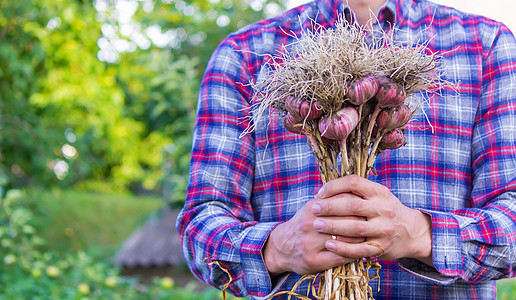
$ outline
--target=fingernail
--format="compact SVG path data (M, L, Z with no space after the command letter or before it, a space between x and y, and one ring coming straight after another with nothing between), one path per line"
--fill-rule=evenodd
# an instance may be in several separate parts
M314 204L312 207L312 212L315 214L319 214L321 211L321 206L318 204Z
M318 219L314 221L313 225L316 230L322 230L324 227L324 221L323 221L319 219Z
M316 193L316 197L322 197L324 193L325 189L325 185L323 185L319 190L317 194Z
M333 241L327 241L326 244L326 248L329 250L335 250L337 246L335 242Z

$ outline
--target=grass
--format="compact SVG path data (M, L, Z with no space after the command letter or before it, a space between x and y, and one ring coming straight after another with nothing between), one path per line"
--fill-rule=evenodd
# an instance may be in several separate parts
M105 194L71 190L56 190L49 191L30 191L31 197L29 197L35 213L36 222L40 227L43 237L49 242L48 246L57 251L86 250L106 259L111 257L116 250L128 236L146 220L148 216L162 206L164 202L160 197Z

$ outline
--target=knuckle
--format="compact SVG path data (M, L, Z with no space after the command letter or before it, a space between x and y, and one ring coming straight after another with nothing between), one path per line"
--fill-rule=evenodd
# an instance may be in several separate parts
M358 213L362 211L364 205L363 200L357 200L351 201L350 200L349 207L352 213Z
M330 233L337 233L338 229L336 224L334 222L330 221L327 222L328 228Z
M378 185L378 188L379 192L386 194L384 193L390 193L390 191L386 186L382 185Z
M353 185L358 184L358 183L361 179L361 177L357 175L351 175L347 176L347 179L351 185Z
M295 223L297 228L302 231L304 232L309 231L313 228L313 222L315 218L309 215L304 215L297 218Z
M326 201L322 203L321 206L322 213L326 214L327 215L333 215L335 213L335 209L331 202L326 202Z
M366 225L362 223L358 223L353 226L354 233L359 236L366 236L368 230Z
M317 262L315 256L313 255L309 255L306 253L304 253L303 258L304 261L307 268L312 269L317 266Z
M312 230L313 230L313 220L310 218L303 218L300 224L301 230L304 232L308 232Z
M394 227L391 223L390 225L385 226L383 230L384 234L388 236L393 236L396 232L395 225Z
M392 206L388 206L383 209L383 213L386 217L390 218L394 218L396 216L396 212L394 207Z
M391 192L389 190L387 187L380 184L377 184L375 183L370 191L371 193L371 197L377 198L379 197L384 199L386 194Z

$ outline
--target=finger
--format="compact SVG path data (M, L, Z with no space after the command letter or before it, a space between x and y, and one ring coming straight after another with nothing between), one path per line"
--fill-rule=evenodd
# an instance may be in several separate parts
M350 258L355 258L355 259L367 257L377 257L383 255L385 252L385 250L379 243L370 241L357 244L351 244L343 242L336 240L330 240L326 242L326 249L334 253L343 257Z
M317 200L312 206L312 211L317 217L328 216L335 216L348 217L352 216L369 218L378 216L378 211L372 202L363 199L350 193L340 194L337 199L336 196L331 198Z
M367 239L364 237L351 237L335 235L330 235L330 237L334 240L343 241L341 242L350 243L361 243L365 241Z
M327 251L322 251L316 255L314 259L311 264L312 273L315 272L322 271L351 262L355 260L355 258L342 256L337 254L336 252L325 250Z
M385 187L377 183L373 182L369 180L356 175L349 175L328 182L322 187L316 197L323 198L328 198L338 194L345 193L352 193L362 197L362 198L367 199L371 198L378 194L377 189L384 189Z
M374 222L359 220L347 219L340 219L319 218L313 221L314 229L321 233L329 235L334 235L352 238L377 237L383 234L383 229L375 225Z

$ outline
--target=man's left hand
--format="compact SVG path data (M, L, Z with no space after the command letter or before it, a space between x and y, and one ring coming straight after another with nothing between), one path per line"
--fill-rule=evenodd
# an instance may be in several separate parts
M412 209L404 205L384 186L354 175L350 175L328 182L321 190L316 197L316 202L312 209L317 218L313 223L316 230L322 233L336 236L364 238L364 243L348 243L340 239L330 240L326 242L327 249L342 256L360 258L380 255L382 259L393 260L400 258L414 258L432 266L432 226L430 216L418 210ZM358 216L364 218L343 218L343 216Z

